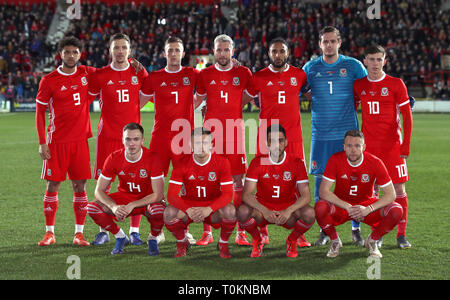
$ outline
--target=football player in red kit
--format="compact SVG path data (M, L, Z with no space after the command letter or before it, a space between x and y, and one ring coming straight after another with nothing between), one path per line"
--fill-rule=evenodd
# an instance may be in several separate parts
M206 96L206 111L203 126L213 132L214 142L214 153L221 154L229 160L233 179L234 196L233 202L237 208L242 202L243 179L247 169L247 164L245 146L245 130L242 112L243 104L242 99L244 91L247 87L252 76L251 72L247 67L234 65L232 59L234 51L234 41L228 36L223 34L216 37L214 41L214 50L215 64L201 71L197 83L197 95L196 104L201 103ZM206 245L213 241L210 227L205 224L203 236L197 243L199 245ZM238 245L249 245L244 232L238 225L235 241Z
M55 243L54 227L56 214L58 207L58 193L61 182L66 180L67 173L72 182L73 192L73 208L75 216L75 235L73 243L82 246L90 245L82 235L87 211L86 206L88 202L85 188L87 179L91 178L89 147L87 141L92 135L89 115L88 82L88 73L95 72L94 68L77 65L81 55L82 46L80 41L73 37L65 37L59 43L59 49L62 60L62 65L48 75L44 76L40 82L36 100L36 125L39 142L39 152L43 162L41 178L47 180L45 196L43 200L46 230L45 236L37 245L42 246L47 246ZM48 107L49 114L49 123L46 137L45 114Z
M89 77L89 94L92 96L98 96L101 112L97 134L96 158L94 168L94 178L98 179L101 173L106 158L114 151L123 148L122 139L122 130L125 125L131 122L135 122L140 124L140 90L144 79L148 74L146 70L141 68L138 73L128 60L131 52L131 42L128 36L119 32L111 37L109 50L112 58L111 64L98 70ZM139 226L141 216L133 216L130 221L130 236L132 244L138 245L142 243L139 236ZM100 232L93 244L100 244L106 241L107 237L104 232Z
M406 86L400 78L392 77L384 73L383 68L386 62L386 52L381 46L369 46L366 50L364 62L368 71L368 76L354 82L354 92L356 103L360 102L362 110L362 131L365 137L367 151L380 158L384 163L393 182L396 194L396 201L403 207L403 215L397 227L397 244L402 249L412 247L406 238L406 230L408 211L408 202L405 185L409 178L406 160L410 152L410 143L413 123L410 102ZM400 120L400 113L402 117L402 127Z
M162 202L164 195L164 174L157 157L150 154L149 150L143 147L144 141L144 131L141 125L134 123L129 123L123 129L123 141L124 149L119 149L110 154L106 160L95 190L95 200L88 204L88 213L97 225L112 233L116 238L116 244L111 254L123 254L123 249L128 240L127 236L115 221L123 221L126 217L136 215L145 215L151 225L151 230L148 241L148 254L152 256L160 254L156 238L160 233L164 224L163 219L163 214L165 206ZM112 181L117 176L119 180L118 191L114 193L109 193L108 188Z
M244 203L239 207L237 215L241 226L251 234L253 239L253 249L250 257L261 257L264 244L257 226L263 227L269 224L275 224L292 230L286 241L287 246L286 255L290 257L297 257L297 239L313 226L315 220L314 209L309 206L310 196L308 177L304 161L285 151L288 144L285 128L278 124L273 124L267 128L267 143L269 154L257 156L252 161L247 172L243 198Z
M236 209L231 203L233 196L233 183L229 161L222 156L211 152L212 148L212 137L211 132L203 128L197 128L192 131L191 139L193 154L186 157L172 172L168 190L167 199L170 205L166 209L164 213L164 220L166 227L177 239L177 250L175 257L184 257L190 245L186 235L187 226L193 222L198 223L202 222L211 225L215 228L221 228L220 239L217 247L222 258L231 258L228 248L228 240L233 231L236 224ZM184 186L184 191L180 194Z
M331 156L326 166L319 190L320 200L316 202L315 207L316 218L319 225L331 240L330 247L327 257L337 257L342 244L334 226L339 225L351 220L362 222L372 226L372 232L364 242L372 257L382 257L376 242L384 235L392 230L400 220L403 213L401 205L395 202L395 190L386 168L381 160L365 150L364 136L360 130L351 130L346 133L344 141L344 150ZM375 181L383 191L383 195L379 198L372 195Z

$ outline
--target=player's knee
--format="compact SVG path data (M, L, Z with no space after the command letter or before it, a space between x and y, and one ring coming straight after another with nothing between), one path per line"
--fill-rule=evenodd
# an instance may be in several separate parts
M164 222L167 223L171 222L172 220L176 218L178 213L178 209L172 206L167 206L164 211L163 216Z
M312 207L308 206L307 206L301 210L300 218L304 223L309 224L313 223L315 220L315 211Z
M236 215L239 222L244 222L248 220L251 214L251 210L250 207L245 204L241 204L237 210Z
M54 193L59 191L59 189L61 182L53 181L47 181L47 186L46 188L48 192Z
M221 212L222 218L229 220L237 219L236 218L236 209L233 204L229 204L227 205L221 209Z
M85 191L86 184L86 180L73 180L72 183L73 191L77 193L81 193Z
M401 205L395 202L393 202L385 207L382 212L385 217L391 218L396 221L399 222L403 214L403 209Z
M315 215L315 217L319 218L329 213L330 211L330 204L326 201L321 199L315 203L314 211Z

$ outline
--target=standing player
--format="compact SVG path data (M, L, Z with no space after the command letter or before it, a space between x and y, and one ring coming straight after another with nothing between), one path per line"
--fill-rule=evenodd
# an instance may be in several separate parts
M405 159L409 156L413 120L407 88L401 79L390 76L384 73L383 68L386 62L385 51L381 46L369 46L366 50L364 62L368 71L368 77L355 81L354 88L355 99L362 104L362 131L366 139L367 151L379 157L385 164L393 182L396 194L396 201L403 207L403 215L397 229L397 245L403 249L412 247L406 238L406 230L408 211L408 203L405 185L409 178ZM401 112L403 123L403 139L401 133L400 116Z
M335 27L326 26L319 33L319 46L322 51L323 55L307 63L303 68L307 75L312 98L311 115L311 141L310 164L310 172L315 178L315 185L314 196L316 203L319 198L319 188L323 172L330 156L335 153L341 151L345 132L352 129L358 129L358 121L353 99L353 84L355 80L366 76L367 72L361 62L353 58L342 55L338 53L341 43L340 32ZM363 239L361 235L359 223L353 221L352 240L358 245L363 245ZM314 245L324 245L330 240L322 231Z
M157 153L160 158L166 177L168 172L170 163L175 167L179 159L185 154L190 154L190 148L189 143L181 144L176 142L190 141L190 134L194 126L194 101L193 97L199 71L191 67L181 67L181 61L185 54L182 40L176 37L171 37L166 40L164 50L164 56L168 62L164 69L150 73L143 83L141 93L146 97L152 97L151 100L155 105L155 118L150 147L150 152ZM187 131L187 137L179 136ZM176 135L178 140L173 140ZM141 107L145 104L141 102ZM172 140L175 144L172 146Z
M61 182L66 180L66 173L72 182L73 192L73 208L75 216L75 235L73 243L82 246L90 245L82 236L86 215L87 196L85 188L87 179L91 179L89 147L87 141L92 135L89 114L88 85L88 74L94 70L85 66L77 66L81 53L82 46L80 41L73 37L65 37L59 43L59 49L62 60L62 65L52 72L42 78L36 99L36 124L39 141L39 149L40 157L44 160L41 177L47 181L45 195L43 200L46 229L44 237L37 245L42 246L47 246L55 243L54 228L56 214L58 206L58 193ZM45 133L45 113L48 107L49 113L49 124L46 138Z
M270 65L254 74L250 85L247 90L247 95L251 97L259 97L260 105L259 124L257 140L257 156L268 153L265 143L267 139L266 135L266 128L273 123L278 123L284 127L286 131L286 138L289 139L289 146L285 149L287 153L304 161L304 154L302 134L299 97L301 89L306 83L306 75L304 71L298 68L291 66L287 63L289 56L289 50L287 42L283 39L279 38L274 38L269 45L269 53ZM299 247L311 246L302 235L299 240ZM268 244L268 237L267 228L263 226L262 231L264 239L264 243Z
M134 123L129 123L123 129L123 142L124 148L114 151L106 160L95 189L95 200L88 204L89 215L94 221L98 225L112 233L116 238L115 247L110 254L121 254L128 239L125 233L114 221L123 221L126 217L134 215L145 215L151 225L151 230L148 242L148 254L154 256L160 254L156 238L160 233L164 224L163 219L163 214L165 206L162 202L164 195L164 175L156 156L152 156L148 149L144 148L144 131L141 125ZM112 181L117 175L119 179L118 191L110 194L108 190Z
M231 203L233 197L232 178L229 161L222 156L211 152L212 148L212 137L211 132L203 128L197 128L192 131L191 141L194 154L185 157L184 161L173 169L169 185L167 198L170 205L166 209L164 213L164 219L166 227L177 238L177 250L175 257L185 256L190 245L186 236L186 229L191 222L212 224L215 228L221 228L220 239L217 246L222 258L231 258L228 248L228 240L233 231L236 224L236 209ZM180 195L183 185L185 191Z
M94 168L95 176L95 180L99 178L106 158L114 151L123 148L121 132L123 127L127 124L133 122L140 124L140 98L139 94L143 80L148 74L144 69L138 72L129 63L128 58L131 52L129 36L121 33L111 36L109 49L112 60L111 64L98 70L90 77L89 92L90 96L99 96L99 101L101 110L101 114L97 134L97 140L96 159ZM140 216L131 218L130 227L130 234L131 242L138 245L143 243L139 237L139 232ZM108 237L105 231L101 231L97 236L93 244L101 244L108 241Z
M365 152L364 136L360 130L350 130L345 134L344 143L344 150L332 155L328 161L320 188L320 200L316 202L315 209L317 222L322 229L331 239L330 248L327 254L328 257L335 257L339 255L339 249L343 246L334 226L342 224L350 220L355 220L372 226L372 232L365 241L365 245L369 250L371 257L382 257L377 245L377 241L396 226L402 215L403 211L401 205L395 202L395 190L386 168L381 160L368 152ZM380 198L372 197L375 182L380 186L384 193ZM332 190L334 184L336 187Z
M194 89L196 84L199 71L191 67L182 67L181 62L185 54L182 39L175 37L171 37L166 40L164 48L164 53L167 63L164 69L152 72L146 77L142 86L141 94L145 97L141 97L141 107L144 106L149 98L155 105L155 110L154 123L150 145L150 152L156 153L159 157L165 176L167 176L171 161L174 168L183 156L190 153L189 141L191 132L194 127ZM191 243L196 243L192 236L188 232L188 238Z
M206 110L204 123L204 127L213 131L214 141L214 152L218 154L223 154L230 162L234 192L233 203L237 208L242 202L242 195L244 174L246 173L247 165L245 149L245 130L242 112L243 104L242 99L244 91L247 87L252 75L250 70L243 66L234 66L232 59L234 52L234 41L228 36L223 34L216 37L214 41L214 48L215 64L201 71L197 83L197 104L201 103L206 97ZM213 241L210 225L205 225L203 236L197 243L199 245L207 245ZM249 245L244 232L238 225L235 242L239 245Z
M297 241L315 222L314 209L309 206L310 196L308 177L304 162L300 159L285 152L288 143L285 130L280 124L274 124L267 128L267 145L269 149L269 154L255 157L250 164L247 174L243 197L244 204L239 207L237 215L242 227L252 235L253 241L253 249L250 257L261 257L264 244L257 226L275 224L293 230L286 240L287 248L286 253L287 257L297 257ZM253 193L257 190L256 195Z

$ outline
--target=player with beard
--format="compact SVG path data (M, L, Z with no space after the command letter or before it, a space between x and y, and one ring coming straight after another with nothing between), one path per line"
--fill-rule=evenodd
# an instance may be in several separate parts
M381 160L370 153L365 151L366 147L363 133L358 130L350 130L345 134L343 151L333 154L328 161L319 190L320 198L315 205L315 210L317 222L324 232L331 239L330 248L326 257L338 257L342 243L336 231L335 227L348 221L353 220L367 224L372 227L372 232L365 241L365 245L368 249L371 257L382 257L377 245L377 241L397 225L403 214L402 206L395 201L395 190L391 179L385 166ZM383 191L383 195L378 198L373 196L375 181Z
M235 66L232 61L232 57L234 52L234 41L228 36L223 34L216 37L214 41L214 54L216 63L200 72L197 83L197 99L196 104L201 103L206 97L206 112L203 126L213 132L214 144L214 153L221 154L230 161L231 171L233 178L234 195L233 202L237 208L242 202L243 179L247 169L247 165L245 149L245 136L244 123L242 113L243 104L242 100L244 91L247 87L252 75L250 70L246 67L242 66ZM199 245L206 245L212 242L211 227L205 224L203 236L197 243ZM238 226L235 241L238 245L249 245L244 232Z
M89 114L89 104L92 99L88 99L88 74L94 72L94 68L83 66L77 66L81 56L82 44L76 37L65 37L58 44L62 60L62 65L52 72L42 78L36 98L36 125L39 142L39 153L43 161L41 178L46 180L46 192L43 200L46 230L44 238L39 242L38 246L47 246L55 243L54 227L56 212L58 208L58 193L61 182L66 180L67 173L72 182L73 194L73 208L75 216L75 235L73 243L82 246L90 245L82 235L87 212L85 208L88 200L85 188L87 179L91 178L89 147L87 141L92 135ZM48 107L49 113L49 124L46 137L45 132L45 114Z
M306 83L307 78L305 73L302 69L292 66L287 63L290 54L287 42L281 38L274 38L269 45L269 53L270 65L254 74L250 84L245 93L252 98L259 97L260 108L256 155L258 156L269 152L265 142L267 140L266 133L266 128L272 124L279 123L286 131L286 138L290 141L285 151L290 155L299 159L304 162L304 152L302 134L299 96L302 88ZM268 243L267 227L262 227L261 231L264 243ZM302 235L298 241L300 247L311 246Z

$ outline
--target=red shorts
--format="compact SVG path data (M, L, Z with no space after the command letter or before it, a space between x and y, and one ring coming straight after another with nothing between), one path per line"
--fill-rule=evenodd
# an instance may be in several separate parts
M226 158L230 162L231 174L234 175L238 175L245 174L247 170L247 164L246 155L244 154L223 154L222 156Z
M181 140L180 144L172 146L172 139L168 135L163 136L159 134L152 134L152 135L149 147L150 152L155 153L159 159L164 172L164 176L168 175L169 166L171 161L173 167L187 154L191 153L190 145L186 145L186 149Z
M337 226L352 220L349 216L346 210L336 206L327 201L323 200L318 200L325 202L330 206L331 216L333 220L333 226ZM380 209L371 213L364 218L363 223L372 226L376 226L381 220L383 218L382 213L385 209ZM379 200L377 198L373 198L373 199L362 202L359 205L366 207L374 203ZM386 209L389 205L385 207Z
M66 180L67 173L70 180L86 180L91 178L90 157L88 141L86 140L67 143L52 143L48 145L50 150L51 158L47 160L44 160L41 175L41 179L60 182Z
M115 151L123 148L123 144L121 140L112 139L104 138L100 136L97 137L96 158L94 168L94 179L98 179L105 162L108 157L111 153Z
M126 205L130 203L138 200L142 198L144 196L140 195L139 195L121 192L110 193L109 195L117 205ZM145 212L147 208L147 206L142 206L144 207L140 207L133 209L129 216L138 215L145 215ZM157 209L162 206L166 206L162 203L154 203L150 205L150 210L154 208Z
M396 144L396 146L392 148L369 147L369 146L366 147L366 151L376 156L382 160L385 165L390 176L394 184L407 182L409 179L409 177L405 158L400 157L400 146Z

